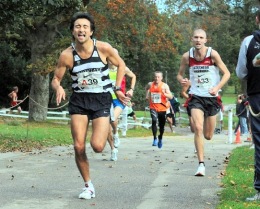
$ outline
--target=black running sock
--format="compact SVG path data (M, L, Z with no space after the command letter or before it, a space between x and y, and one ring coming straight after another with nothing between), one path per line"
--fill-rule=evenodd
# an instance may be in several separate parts
M198 162L200 163L198 164L203 163L204 167L205 165L204 161L201 162Z

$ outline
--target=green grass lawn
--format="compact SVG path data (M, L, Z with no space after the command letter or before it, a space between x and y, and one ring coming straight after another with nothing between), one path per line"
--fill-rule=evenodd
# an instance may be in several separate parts
M52 123L30 123L23 120L17 120L13 119L12 121L5 121L0 123L0 127L1 131L0 136L1 140L0 141L0 151L2 152L19 150L22 151L29 151L33 148L37 148L39 149L43 147L72 144L71 134L70 133L70 129L68 125L64 125Z
M254 163L254 150L249 148L248 146L244 146L237 148L231 153L225 175L222 181L221 185L223 188L220 195L220 202L217 207L217 209L245 209L243 208L251 209L255 209L260 208L260 202L245 202L246 197L252 196L256 193L253 187Z
M235 104L237 99L236 95L237 96L238 95L231 94L227 94L229 95L226 95L222 97L222 101L224 105L227 104L225 105L230 104Z
M17 120L14 119L10 120L3 120L0 124L1 133L0 134L0 152L15 151L17 150L22 151L29 151L34 148L39 149L46 147L68 145L72 145L72 139L69 124L59 124L52 122L44 122L40 123L34 122L28 122L25 120ZM144 137L151 136L151 130L140 127L136 127L127 131L127 135L130 137ZM91 127L87 137L87 141L89 141L89 137L91 134ZM165 132L165 136L170 135L175 135L172 133Z
M40 123L34 122L27 122L26 120L18 119L6 119L1 121L0 122L0 131L1 129L0 138L0 152L15 151L30 151L35 148L40 149L44 147L58 146L65 145L72 145L72 139L69 124L59 124L52 122L44 122ZM129 137L143 137L151 135L151 130L140 127L136 129L130 129L127 133ZM87 141L88 141L91 134L91 127L89 133L88 132ZM165 133L166 136L170 133Z

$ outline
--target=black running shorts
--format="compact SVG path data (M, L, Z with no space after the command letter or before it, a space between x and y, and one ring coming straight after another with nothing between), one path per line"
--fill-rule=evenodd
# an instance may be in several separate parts
M203 111L205 117L209 116L213 116L217 114L220 110L222 103L221 105L221 100L220 100L216 97L200 97L192 94L191 99L188 104L187 111L189 116L191 116L191 109L199 109Z
M76 114L87 115L90 120L92 120L101 117L106 117L110 116L110 109L112 102L112 97L110 92L102 93L79 93L73 92L73 94L71 95L68 107L69 114L74 115L72 114Z
M133 111L126 116L130 117L133 117L135 114L135 112Z

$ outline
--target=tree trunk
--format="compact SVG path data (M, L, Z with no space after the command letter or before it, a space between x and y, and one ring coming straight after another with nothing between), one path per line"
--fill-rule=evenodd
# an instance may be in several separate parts
M29 110L29 121L44 121L47 119L47 115L49 98L49 73L45 71L44 67L39 64L32 72L32 77L30 93ZM46 24L41 24L39 23L37 28L29 33L28 37L28 41L31 47L31 62L36 64L39 60L44 59L49 49L55 38L56 31L55 30L55 26ZM42 67L44 69L38 69Z
M30 93L29 98L30 96L29 107L29 121L43 121L47 119L47 114L48 108L47 110L49 98L49 74L42 75L37 73L33 73L32 77Z

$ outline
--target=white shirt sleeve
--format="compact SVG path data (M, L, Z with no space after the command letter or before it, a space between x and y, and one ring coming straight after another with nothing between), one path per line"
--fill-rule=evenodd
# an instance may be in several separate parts
M243 41L240 48L238 60L236 68L236 72L237 76L241 79L245 79L248 73L248 70L246 66L247 64L247 58L246 56L249 44L253 37L253 35L249 35L251 36L246 37Z

